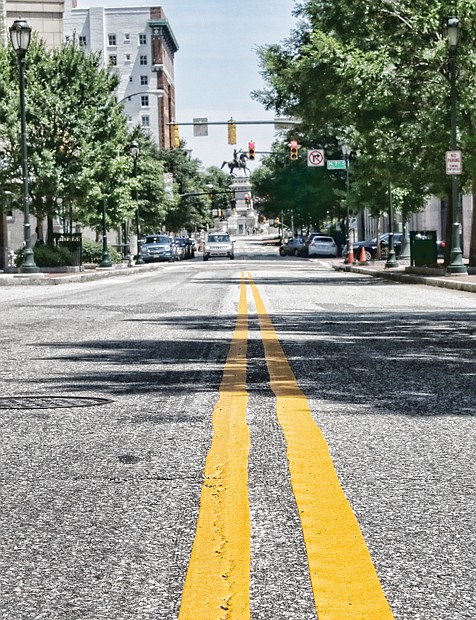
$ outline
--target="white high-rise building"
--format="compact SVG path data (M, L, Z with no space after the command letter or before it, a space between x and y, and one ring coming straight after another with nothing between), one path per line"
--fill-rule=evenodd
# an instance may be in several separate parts
M161 148L168 148L173 144L169 123L175 121L174 56L178 48L177 42L161 7L145 6L109 8L103 7L77 8L75 1L71 7L66 6L64 17L64 33L67 40L73 37L88 51L100 51L105 65L111 63L121 79L117 91L117 100L123 102L124 110L131 128L138 123L151 134Z

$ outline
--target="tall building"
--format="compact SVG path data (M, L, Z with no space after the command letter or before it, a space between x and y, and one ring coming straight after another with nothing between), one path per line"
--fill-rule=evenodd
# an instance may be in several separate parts
M14 21L20 17L26 20L34 33L44 40L49 48L59 47L62 43L64 39L63 32L63 13L65 4L63 0L6 0L6 27L4 35L2 31L2 41L8 36L8 29ZM0 27L0 31L4 30Z
M104 7L76 8L75 2L71 8L67 7L64 17L64 33L66 39L76 38L86 51L100 51L105 64L111 64L121 80L117 90L117 100L124 103L124 110L131 128L139 123L152 136L161 148L169 148L171 144L170 124L175 118L174 56L178 50L178 45L162 8L149 6L123 7L114 8Z

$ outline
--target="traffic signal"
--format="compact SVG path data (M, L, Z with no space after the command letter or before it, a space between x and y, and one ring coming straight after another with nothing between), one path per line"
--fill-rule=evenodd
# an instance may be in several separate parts
M178 124L172 124L170 127L171 137L170 135L171 141L171 146L172 148L176 148L180 147L180 143L179 128Z
M228 144L233 145L237 144L236 143L236 124L232 119L228 121Z
M290 142L290 159L293 160L297 160L298 158L298 142L294 140Z
M250 141L248 144L248 155L250 160L254 160L255 158L255 145L254 141Z

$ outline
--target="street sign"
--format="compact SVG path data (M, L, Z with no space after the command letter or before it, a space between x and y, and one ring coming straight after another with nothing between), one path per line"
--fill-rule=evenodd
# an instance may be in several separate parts
M294 119L288 118L278 118L280 117L274 119L274 129L278 131L281 130L293 129L294 126L300 123L301 122Z
M208 136L208 118L195 118L193 119L194 129L194 137Z
M346 167L346 161L344 160L328 160L327 163L327 169L332 170L336 170L345 169Z
M324 156L324 149L313 149L308 151L307 156L307 160L308 166L313 167L320 167L324 166L325 161Z
M458 150L459 151L448 151L445 153L446 173L448 175L462 175L462 152Z

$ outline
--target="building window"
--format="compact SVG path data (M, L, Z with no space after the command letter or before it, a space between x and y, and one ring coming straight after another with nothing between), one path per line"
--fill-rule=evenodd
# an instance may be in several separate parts
M126 54L125 57L125 61L126 63L130 63L131 61L131 54Z
M139 45L146 45L147 43L147 35L145 34L139 34Z
M142 66L146 66L148 64L147 59L147 55L140 55L140 65Z
M150 127L150 117L148 116L142 116L141 119L141 126L144 127Z
M117 56L115 55L109 55L109 64L112 66L117 66Z
M124 42L129 43L130 41L130 33L125 33L124 36Z
M132 123L133 119L132 120L132 116L127 116L127 121L128 123Z
M149 105L149 96L147 95L142 95L141 98L141 106L144 107L148 107Z
M117 39L116 34L109 34L108 37L108 45L111 46L116 46L117 44Z
M86 36L82 35L81 34L78 38L79 46L84 47L86 47L87 43L87 41Z
M132 84L133 80L133 76L129 76L129 82L131 82Z
M146 75L141 75L140 78L140 82L141 86L145 86L148 85L148 76Z

